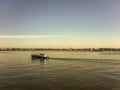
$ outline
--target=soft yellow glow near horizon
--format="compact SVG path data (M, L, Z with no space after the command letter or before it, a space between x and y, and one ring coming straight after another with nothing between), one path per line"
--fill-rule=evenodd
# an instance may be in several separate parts
M109 38L104 38L106 39L100 38L84 37L80 36L76 36L68 35L70 36L64 35L0 35L0 48L119 48L120 45L119 40L112 38L113 39Z

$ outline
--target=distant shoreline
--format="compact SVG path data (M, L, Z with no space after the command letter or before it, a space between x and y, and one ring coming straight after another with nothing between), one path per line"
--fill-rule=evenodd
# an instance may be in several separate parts
M0 51L91 51L89 52L94 51L98 51L102 52L107 51L120 51L120 48L0 48Z

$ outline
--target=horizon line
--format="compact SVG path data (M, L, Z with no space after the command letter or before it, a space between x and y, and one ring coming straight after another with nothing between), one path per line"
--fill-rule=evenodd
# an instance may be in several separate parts
M120 49L120 46L119 48L111 47L103 47L105 48L99 47L98 48L94 47L90 48L91 47L81 48L67 48L61 47L63 48L56 48L58 47L54 48L51 48L47 47L49 48L43 47L32 47L34 48L30 47L29 48L25 47L15 47L14 48L24 49L22 48L27 49L106 49L104 48L109 49ZM13 47L12 47L0 47L0 49L3 48L5 49L10 48L8 49L13 48Z

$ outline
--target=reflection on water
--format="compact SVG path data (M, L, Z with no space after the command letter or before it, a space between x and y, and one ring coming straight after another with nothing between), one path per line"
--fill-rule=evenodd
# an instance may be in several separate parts
M53 51L53 52L48 51L46 52L41 52L48 55L53 58L51 58L46 60L36 59L31 58L31 54L34 53L41 53L39 52L40 51L36 52L24 51L26 52L1 52L0 55L0 90L120 90L120 55L116 54L113 55L109 54L100 54L97 52L92 52L94 53L88 52L61 52L63 51L57 52Z
M45 64L47 62L45 61L49 59L41 58L37 58L31 57L31 61L32 63L36 63Z

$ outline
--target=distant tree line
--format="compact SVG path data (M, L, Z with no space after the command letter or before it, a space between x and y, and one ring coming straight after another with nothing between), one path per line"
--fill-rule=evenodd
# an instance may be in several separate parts
M120 48L76 48L78 49L74 48L0 48L0 51L102 51L100 52L107 51L120 51Z

